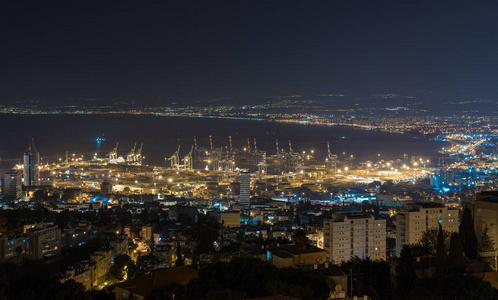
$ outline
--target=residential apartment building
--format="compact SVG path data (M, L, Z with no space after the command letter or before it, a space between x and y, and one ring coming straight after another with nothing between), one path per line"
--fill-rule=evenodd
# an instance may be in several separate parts
M240 212L238 211L213 211L209 213L209 215L214 218L221 224L226 227L240 227Z
M100 250L102 251L97 251L93 253L90 257L90 261L94 264L94 277L97 283L97 284L101 284L104 280L106 275L110 270L114 262L115 255L113 250Z
M11 261L22 261L22 259L26 254L28 242L27 237L22 235L17 236L12 236L8 237L4 236L0 237L0 262Z
M5 173L2 179L2 194L8 197L12 200L19 200L22 196L22 172L18 170L12 169Z
M110 241L109 245L112 250L113 248L116 257L122 255L126 255L128 252L128 243L129 241L127 236L121 236L112 241Z
M61 230L56 226L51 226L44 228L34 228L27 230L27 234L29 243L28 250L28 258L34 260L42 259L47 256L57 255L60 254L61 248Z
M494 242L494 248L497 248L498 242L498 191L486 191L476 194L474 203L465 203L464 206L470 209L472 213L474 220L475 229L478 230L488 227L488 234Z
M406 207L406 211L400 212L396 215L396 254L399 258L403 245L408 244L413 244L419 242L425 231L432 228L439 228L440 224L443 230L454 232L458 231L459 212L455 209L451 209L442 204L433 202L422 202L418 203L408 204Z
M323 234L324 239L323 246L327 253L327 258L334 263L338 263L349 260L356 256L362 259L369 257L375 260L386 258L386 220L382 219L376 219L372 215L364 213L335 213L331 219L324 221Z
M277 247L267 250L267 260L276 266L280 268L287 267L291 267L297 265L304 265L317 264L322 263L326 261L326 252L322 249L312 246L308 246L304 248L301 248L296 245L285 245Z

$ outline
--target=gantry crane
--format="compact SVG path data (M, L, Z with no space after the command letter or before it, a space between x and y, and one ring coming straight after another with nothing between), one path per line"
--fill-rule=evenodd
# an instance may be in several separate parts
M118 141L114 149L108 154L109 160L110 162L114 162L118 160L117 149L118 151L119 142L120 141Z
M330 150L330 144L327 140L327 153L326 164L328 168L335 168L337 167L337 163L338 159L337 155L333 155Z
M179 165L179 161L180 161L179 157L180 145L179 145L176 152L167 160L170 160L171 162L171 166L172 168L180 166Z
M135 162L135 154L136 146L136 142L135 142L133 147L130 152L126 155L126 159L128 163L132 163Z
M195 146L193 145L191 148L190 152L182 159L184 169L192 169L193 167L193 156L192 154Z
M143 157L142 156L143 143L141 143L141 145L137 152L136 151L135 158L135 163L140 164L138 165L142 165L143 161L142 160Z

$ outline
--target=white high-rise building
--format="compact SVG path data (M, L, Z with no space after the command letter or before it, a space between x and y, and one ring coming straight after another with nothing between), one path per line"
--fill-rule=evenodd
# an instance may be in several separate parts
M21 171L15 170L13 169L5 173L2 179L2 194L7 196L11 199L13 200L17 200L21 198L22 194L22 175Z
M240 205L249 206L250 204L250 173L246 171L241 171L240 174L240 196L239 201Z
M403 245L418 243L427 229L438 228L440 224L443 230L454 232L458 231L459 212L455 209L450 209L442 204L431 202L421 202L407 205L406 211L397 213L396 218L396 256L400 256Z
M32 139L27 152L24 155L24 186L37 186L40 184L39 177L39 170L40 158L39 153L36 148L34 144L34 139Z
M334 263L339 263L347 261L356 256L362 259L369 257L373 260L386 259L386 220L382 219L376 219L372 215L364 213L335 213L332 219L325 220L323 229L324 243L324 248L327 252L328 259Z

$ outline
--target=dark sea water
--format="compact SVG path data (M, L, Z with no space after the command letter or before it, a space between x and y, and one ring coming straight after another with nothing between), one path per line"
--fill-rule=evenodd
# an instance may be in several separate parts
M381 153L381 159L391 159L402 158L404 153L430 159L436 157L436 152L447 143L430 140L422 136L338 127L319 126L243 120L200 118L166 117L147 115L26 115L0 114L0 123L2 138L0 144L0 171L3 172L21 160L31 138L35 138L35 143L44 161L56 161L58 157L65 157L65 153L84 153L87 158L97 151L103 156L119 142L118 155L125 155L136 141L138 146L143 142L143 153L146 164L165 165L165 157L170 157L180 144L182 158L190 149L195 135L199 146L209 148L209 135L213 135L213 143L216 148L229 146L228 136L232 136L234 149L247 146L246 138L251 138L251 148L253 139L257 138L257 145L260 150L266 150L269 156L276 152L275 139L279 139L279 147L288 151L288 140L291 139L294 151L314 150L317 158L325 158L327 151L326 142L330 140L331 152L342 157L344 151L348 157L352 154L359 160L377 160L377 154ZM98 147L95 139L102 135L107 139Z

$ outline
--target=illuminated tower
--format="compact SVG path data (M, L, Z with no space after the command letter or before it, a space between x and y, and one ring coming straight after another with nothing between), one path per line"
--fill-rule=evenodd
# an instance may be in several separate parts
M240 196L239 201L240 205L249 206L250 204L250 173L246 171L241 171L240 174Z
M24 153L24 186L35 186L39 185L39 168L40 158L39 153L36 148L34 144L34 139L32 139L27 152Z

